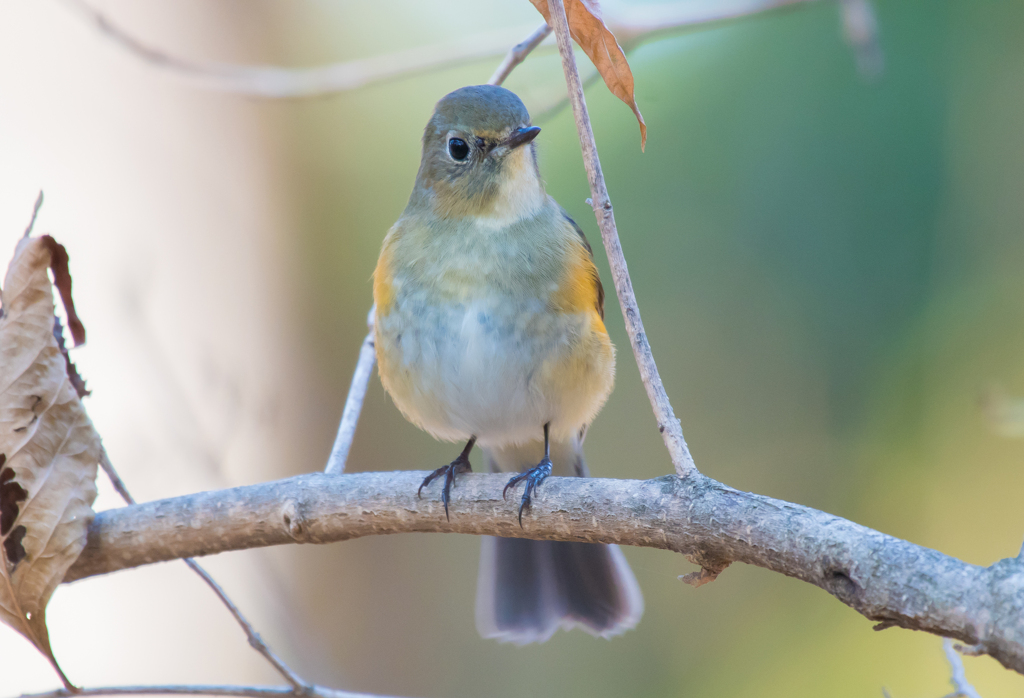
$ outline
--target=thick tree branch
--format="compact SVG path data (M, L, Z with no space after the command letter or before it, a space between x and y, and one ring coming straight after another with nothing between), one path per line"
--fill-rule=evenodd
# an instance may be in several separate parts
M91 526L87 548L66 577L66 582L165 560L288 543L325 543L372 535L409 532L447 532L636 545L678 551L713 575L732 562L748 563L814 584L883 627L898 626L953 638L976 645L1014 671L1024 672L1024 563L1016 558L1002 560L984 569L813 509L733 489L697 473L685 479L673 475L647 481L554 477L547 480L520 530L513 505L500 497L506 478L497 474L472 474L462 477L452 499L450 522L446 521L440 498L415 496L424 472L377 472L332 476L312 474L257 485L196 494L101 512Z

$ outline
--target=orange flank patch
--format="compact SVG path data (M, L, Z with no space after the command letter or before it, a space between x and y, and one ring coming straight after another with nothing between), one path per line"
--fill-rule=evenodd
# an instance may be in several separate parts
M390 310L393 302L393 293L391 264L392 252L390 246L386 243L379 258L378 263L373 275L373 293L378 315L382 316L387 314Z
M559 437L569 437L579 429L579 425L591 422L611 391L614 380L614 350L603 322L603 293L597 269L588 250L580 242L572 245L567 254L566 269L558 288L549 301L553 312L584 314L587 320L579 326L580 335L569 342L569 351L557 354L544 362L535 381L545 394L558 396L563 411L562 428L569 428L570 433L559 434Z
M593 312L594 330L606 332L603 322L603 292L598 271L588 251L580 244L574 244L568 254L566 269L558 289L551 298L551 303L555 309L568 313Z

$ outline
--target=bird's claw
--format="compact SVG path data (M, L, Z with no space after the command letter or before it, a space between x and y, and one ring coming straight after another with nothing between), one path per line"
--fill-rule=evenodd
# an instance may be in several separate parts
M447 520L450 521L449 509L450 491L454 483L456 475L461 472L471 472L472 468L468 458L464 458L460 456L449 464L441 467L435 470L425 477L418 489L417 496L419 499L422 493L422 489L435 479L443 475L444 477L444 483L442 491L442 501L444 505Z
M503 499L505 499L509 489L513 489L519 482L525 480L526 484L518 513L518 518L521 528L523 527L522 520L523 511L531 506L531 496L534 491L552 472L552 464L549 458L545 457L538 465L527 471L514 476L509 480L503 490Z

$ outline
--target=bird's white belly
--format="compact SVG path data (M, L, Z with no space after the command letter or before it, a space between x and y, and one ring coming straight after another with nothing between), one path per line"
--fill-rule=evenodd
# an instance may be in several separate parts
M475 435L483 446L527 443L543 438L543 425L560 416L559 395L549 393L538 377L542 366L571 352L572 337L578 337L583 319L575 314L552 313L540 299L515 299L497 297L438 307L409 298L378 321L378 350L386 352L391 373L385 384L399 408L412 421L439 439L462 440Z

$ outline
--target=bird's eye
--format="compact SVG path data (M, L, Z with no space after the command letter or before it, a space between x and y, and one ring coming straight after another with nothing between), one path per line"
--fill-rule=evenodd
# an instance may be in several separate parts
M452 158L457 161L463 161L468 157L470 149L468 145L464 140L457 138L453 138L449 140L448 146L449 152Z

